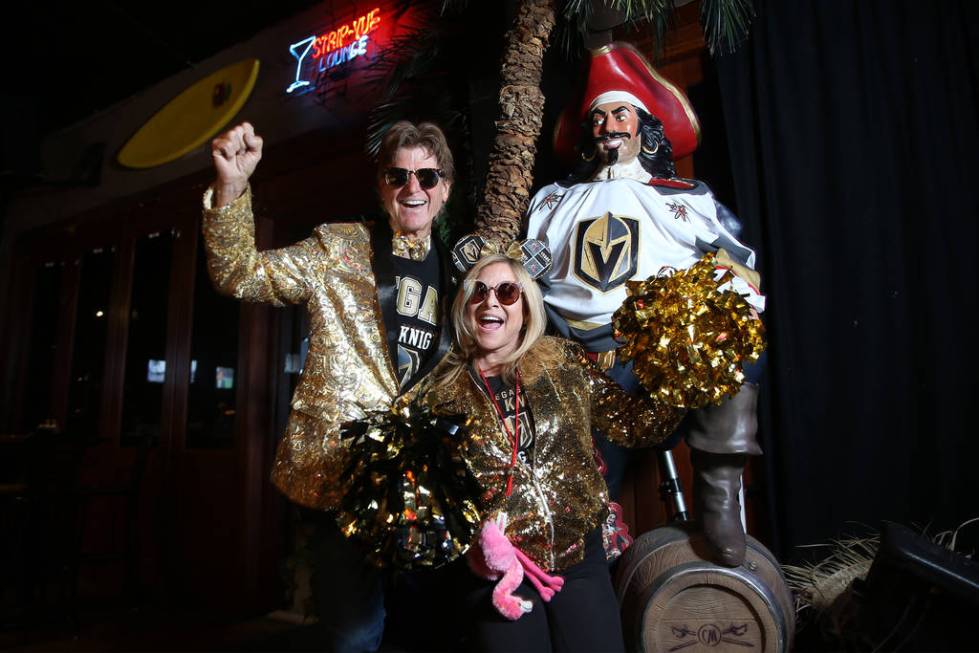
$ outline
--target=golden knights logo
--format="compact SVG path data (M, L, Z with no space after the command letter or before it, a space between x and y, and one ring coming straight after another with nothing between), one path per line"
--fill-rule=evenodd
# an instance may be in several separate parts
M578 223L575 238L574 274L582 281L604 293L623 284L636 274L638 265L639 233L639 220L615 216L610 212L600 217L584 220Z
M458 241L451 251L452 260L457 269L461 272L466 272L479 260L481 252L485 242L482 238L475 234L469 234Z

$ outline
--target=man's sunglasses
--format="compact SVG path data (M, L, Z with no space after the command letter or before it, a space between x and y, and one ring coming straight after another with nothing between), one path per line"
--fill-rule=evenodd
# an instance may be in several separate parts
M427 190L435 187L438 183L444 173L441 170L433 168L423 168L415 170L409 170L404 168L394 167L390 167L384 171L384 179L387 184L392 187L399 188L406 185L411 175L415 176L421 188Z
M484 283L480 281L475 281L472 294L469 300L470 304L475 305L479 304L487 299L491 291L495 292L498 301L503 305L508 306L514 304L521 296L522 292L522 288L519 283L513 282L503 282L493 287L489 287Z

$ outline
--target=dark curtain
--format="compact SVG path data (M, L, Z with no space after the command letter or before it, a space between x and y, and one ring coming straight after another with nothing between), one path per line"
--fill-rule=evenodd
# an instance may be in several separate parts
M719 57L717 65L739 215L745 223L745 239L759 248L768 302L769 355L763 421L767 483L774 549L782 556L795 557L798 545L826 541L860 524L876 528L883 519L940 530L979 515L979 430L971 421L977 412L976 221L979 216L979 64L979 3L876 0L775 2L757 0L750 38L735 55Z

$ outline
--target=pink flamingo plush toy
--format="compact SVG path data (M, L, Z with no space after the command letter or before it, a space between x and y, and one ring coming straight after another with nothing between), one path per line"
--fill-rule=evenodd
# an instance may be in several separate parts
M550 576L510 542L494 521L487 521L483 525L477 546L472 547L467 557L471 569L478 575L491 580L499 580L492 594L493 605L503 616L511 620L519 619L523 614L531 611L533 603L512 593L521 583L525 575L541 596L544 601L549 601L563 587L564 579L558 576Z

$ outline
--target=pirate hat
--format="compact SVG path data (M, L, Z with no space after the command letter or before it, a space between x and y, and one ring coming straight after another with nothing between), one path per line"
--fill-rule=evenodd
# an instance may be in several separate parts
M659 119L663 124L666 136L672 146L674 160L681 158L695 151L700 139L700 126L689 100L678 88L661 76L632 45L624 42L615 42L592 51L583 91L562 112L554 131L554 151L560 159L567 162L573 161L576 155L576 147L581 137L581 124L593 107L605 102L622 101L638 106Z

